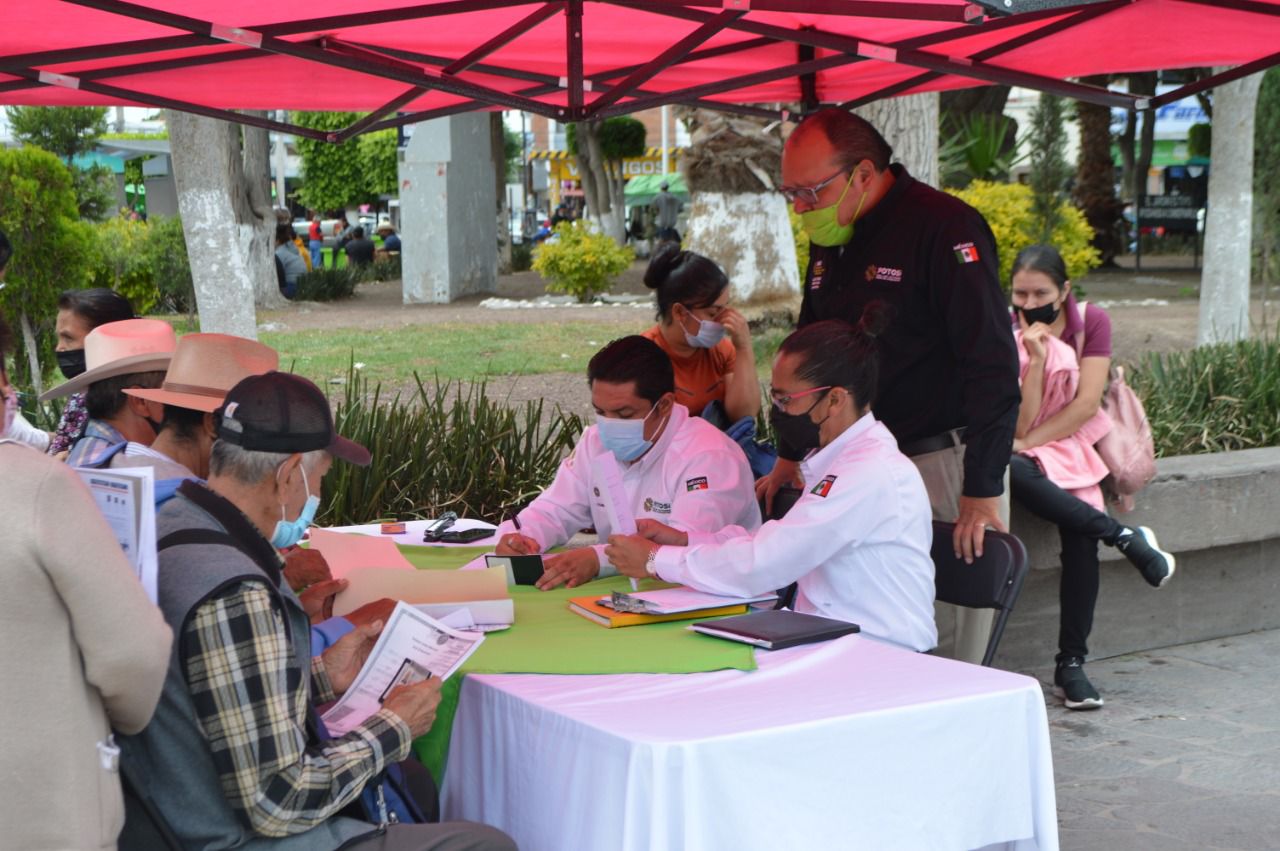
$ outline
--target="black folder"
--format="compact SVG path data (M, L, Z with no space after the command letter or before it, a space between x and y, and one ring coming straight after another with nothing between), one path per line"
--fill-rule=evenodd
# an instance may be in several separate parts
M773 650L804 644L828 640L861 631L858 624L785 610L765 610L742 615L694 623L690 628L705 635L746 643L766 649Z

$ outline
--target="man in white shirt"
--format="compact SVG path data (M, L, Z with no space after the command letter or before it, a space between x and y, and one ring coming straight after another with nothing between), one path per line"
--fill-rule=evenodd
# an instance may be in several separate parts
M651 576L725 596L752 596L798 582L794 610L859 623L865 636L919 652L937 646L934 612L934 568L930 552L932 533L930 504L919 471L899 450L892 433L870 413L877 382L878 356L872 335L835 319L808 325L784 341L773 367L771 397L780 414L804 417L817 426L818 447L801 463L806 491L781 520L767 522L757 531L729 528L699 539L655 524L640 524L640 535L611 537L608 553L620 572L635 577Z
M596 530L599 543L545 559L546 571L537 586L545 590L565 584L571 588L600 576L617 573L604 554L604 544L612 530L604 499L593 477L593 461L603 453L612 450L620 468L625 496L637 519L655 519L687 533L692 540L709 540L724 526L736 526L753 533L761 523L751 472L741 448L723 433L675 402L673 370L668 356L652 341L636 335L614 340L594 356L588 366L588 379L598 422L585 430L572 454L561 465L551 486L515 517L498 527L498 555L539 553L566 543L575 533L590 527Z

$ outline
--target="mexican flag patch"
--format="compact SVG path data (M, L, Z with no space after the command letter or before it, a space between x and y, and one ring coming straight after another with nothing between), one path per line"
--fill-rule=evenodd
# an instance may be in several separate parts
M973 242L966 242L954 246L953 249L957 262L961 264L973 263L979 261L979 254Z
M824 498L828 496L833 485L837 478L835 475L827 475L811 489L810 493Z

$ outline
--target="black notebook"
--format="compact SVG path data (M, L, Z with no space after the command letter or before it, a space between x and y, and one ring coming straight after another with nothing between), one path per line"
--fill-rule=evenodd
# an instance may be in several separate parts
M691 629L710 636L737 641L772 650L831 639L860 631L859 625L823 617L784 610L768 610L691 624Z

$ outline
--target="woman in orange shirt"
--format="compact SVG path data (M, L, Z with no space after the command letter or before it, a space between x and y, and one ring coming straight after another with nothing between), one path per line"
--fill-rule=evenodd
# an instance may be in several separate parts
M703 414L709 403L720 402L730 426L746 417L755 418L761 410L761 395L748 323L740 313L729 306L729 279L716 263L697 253L681 250L675 243L660 247L651 260L643 280L656 294L658 324L642 333L669 354L674 369L677 401L695 415Z

